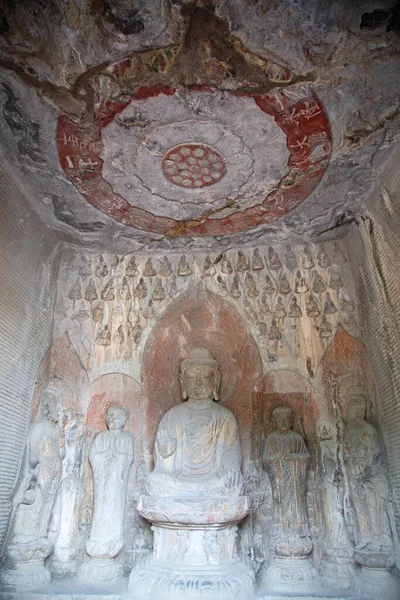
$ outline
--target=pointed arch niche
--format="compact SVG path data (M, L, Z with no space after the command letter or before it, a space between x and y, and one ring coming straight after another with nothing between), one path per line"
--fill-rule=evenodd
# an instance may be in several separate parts
M167 410L182 401L179 380L180 363L194 346L202 346L208 348L218 362L222 375L220 394L220 402L234 413L238 421L242 446L244 471L254 451L252 447L252 430L256 412L254 405L257 401L258 386L262 378L262 365L258 348L243 319L228 303L205 288L202 284L198 284L179 297L169 306L156 324L147 341L144 351L142 367L142 380L144 399L145 417L144 452L147 465L151 466L153 445L158 423Z

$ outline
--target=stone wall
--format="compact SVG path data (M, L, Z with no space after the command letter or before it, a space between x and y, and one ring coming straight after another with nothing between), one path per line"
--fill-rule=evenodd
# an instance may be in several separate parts
M349 388L362 387L369 398L368 419L377 421L374 386L365 349L359 339L359 320L357 302L349 259L343 242L330 242L322 245L247 248L211 254L148 254L112 255L83 251L75 247L67 247L61 257L54 319L53 344L42 364L33 406L33 419L37 411L41 389L50 386L59 390L65 408L84 416L87 440L105 427L104 418L107 408L114 403L124 406L130 414L126 427L135 437L135 459L128 488L126 528L127 542L124 561L127 568L151 547L151 534L135 509L146 473L152 469L153 440L160 418L172 406L181 402L178 380L179 363L191 347L203 345L209 348L218 360L222 373L221 402L231 409L238 419L244 458L243 469L248 492L253 498L254 512L244 525L241 538L242 551L250 556L256 569L268 561L272 498L269 480L261 465L262 441L272 429L271 412L278 405L292 406L296 411L295 429L305 437L312 456L309 501L310 518L313 528L317 562L322 560L325 531L323 502L319 490L324 484L325 473L320 450L321 440L334 445L341 443L341 432L334 426L345 417ZM93 506L90 470L84 468L86 495L80 510L80 533L85 537ZM338 452L336 468L342 473L343 464Z
M0 546L4 540L8 526L10 511L10 498L15 485L25 442L29 420L29 412L37 371L44 354L50 344L57 261L55 236L41 224L36 215L28 208L22 191L2 165L0 173L0 315L0 474L1 481L0 496Z
M382 173L370 198L365 216L359 219L358 226L354 224L346 238L346 242L353 265L360 310L361 336L365 343L369 354L378 392L378 398L381 417L382 432L386 443L391 480L398 511L400 506L400 441L399 437L400 419L400 331L399 327L400 313L400 285L398 268L400 245L400 234L398 225L400 216L399 199L400 180L399 161L399 152L396 151Z

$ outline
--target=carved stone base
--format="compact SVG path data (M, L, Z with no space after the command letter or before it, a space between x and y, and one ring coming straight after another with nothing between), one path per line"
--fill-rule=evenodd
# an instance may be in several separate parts
M296 558L290 558L274 557L263 578L262 586L265 592L273 592L294 594L317 593L321 591L320 581L317 571L309 557L294 559Z
M379 598L386 600L399 600L400 596L400 583L387 569L378 569L365 567L361 567L361 569L355 578L353 591L356 598L360 600L374 599Z
M13 591L26 591L38 589L51 582L51 575L49 569L45 567L43 561L30 561L28 562L15 562L12 569L11 568L2 570L0 574L1 589Z
M78 568L76 560L63 561L52 558L50 565L50 568L53 578L62 579L73 576L76 574Z
M352 587L356 573L356 569L352 558L353 552L348 550L342 550L335 548L331 549L325 549L323 560L319 570L322 584L324 590L336 591L347 590Z
M117 581L123 577L123 567L116 559L101 559L91 558L88 562L83 563L79 570L78 575L79 580L92 584L99 585L106 583L109 583Z
M254 574L241 562L234 563L228 566L216 566L200 567L172 565L167 563L162 563L155 559L150 559L147 565L133 569L129 583L129 597L133 600L186 600L191 599L212 600L251 600L254 596Z
M240 559L237 548L237 526L232 524L224 525L198 525L159 524L151 526L154 532L154 544L152 556L144 566L135 567L131 573L129 587L130 598L137 600L169 600L202 598L200 600L250 600L254 594L254 574Z

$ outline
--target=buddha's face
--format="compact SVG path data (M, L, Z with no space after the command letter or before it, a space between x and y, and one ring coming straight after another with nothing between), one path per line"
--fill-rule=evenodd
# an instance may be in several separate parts
M355 423L360 421L364 419L366 410L366 403L365 399L361 396L353 396L349 402L347 413L347 419L349 423Z
M279 411L274 414L274 420L277 428L281 433L285 433L292 428L293 424L293 415L291 411Z
M125 410L121 407L110 407L106 414L106 425L109 430L121 430L126 422L126 414Z
M212 398L219 383L219 371L210 365L200 364L192 364L194 365L187 366L181 374L181 381L188 397L193 400L204 400Z

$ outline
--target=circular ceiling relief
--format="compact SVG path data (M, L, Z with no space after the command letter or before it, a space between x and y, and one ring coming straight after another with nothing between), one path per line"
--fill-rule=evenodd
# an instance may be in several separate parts
M135 96L124 102L102 102L92 123L71 119L64 114L59 117L57 136L60 163L68 178L89 203L126 226L162 235L180 237L219 236L250 229L264 223L269 223L289 213L308 197L320 180L328 164L331 148L331 134L328 119L322 104L314 93L303 86L264 95L206 89L175 89L164 85L139 89Z
M165 177L174 184L186 188L198 188L213 185L223 177L226 171L225 162L224 158L213 148L201 144L191 143L176 146L170 149L164 156L162 160L162 166Z

